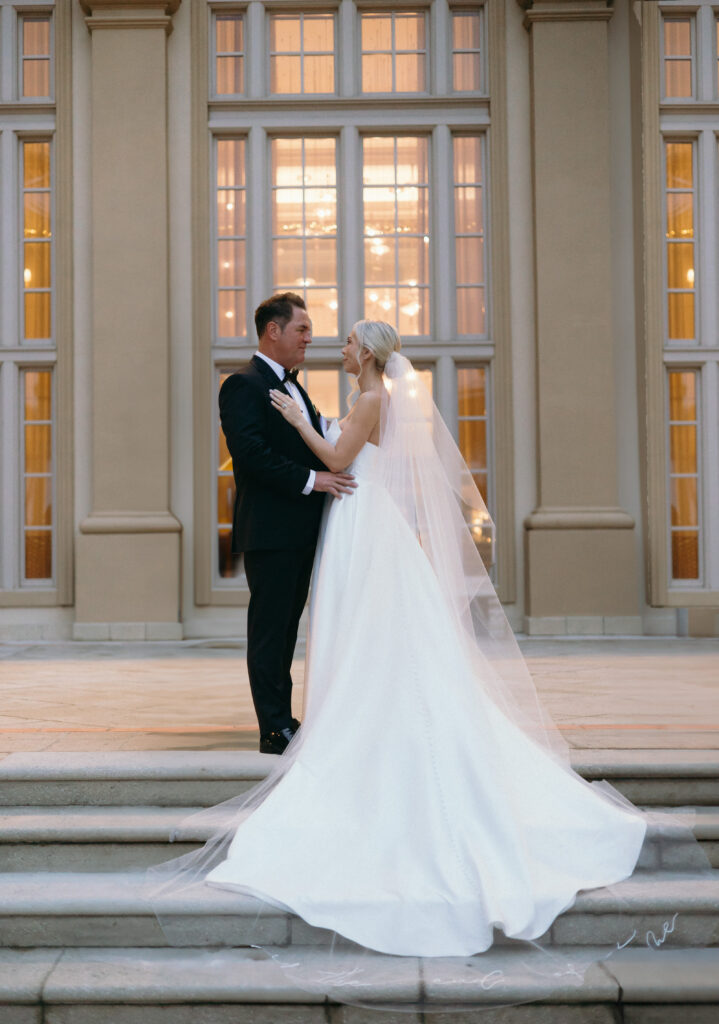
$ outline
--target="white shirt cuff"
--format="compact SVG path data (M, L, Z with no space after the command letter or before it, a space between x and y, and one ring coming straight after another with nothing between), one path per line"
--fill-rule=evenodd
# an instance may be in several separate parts
M316 476L316 471L310 469L308 479L305 487L302 492L303 495L309 495L313 490L315 482Z

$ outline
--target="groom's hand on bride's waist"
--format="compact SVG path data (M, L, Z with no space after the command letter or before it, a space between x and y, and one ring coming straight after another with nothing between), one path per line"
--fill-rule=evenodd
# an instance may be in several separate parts
M343 494L352 494L357 484L352 474L341 472L318 471L316 472L313 490L328 493L337 498L341 498Z

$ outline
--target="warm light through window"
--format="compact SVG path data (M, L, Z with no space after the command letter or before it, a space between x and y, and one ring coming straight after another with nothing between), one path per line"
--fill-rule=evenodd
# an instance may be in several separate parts
M700 539L698 453L697 449L699 423L697 393L698 373L692 370L673 370L668 373L669 445L670 537L672 576L674 580L697 580L700 576Z
M272 94L310 94L331 93L335 92L334 15L330 13L302 13L298 14L273 14L270 19L270 86Z
M383 92L423 92L426 88L426 25L424 11L391 11L387 13L373 12L361 13L362 81L362 91L366 93Z
M459 335L484 335L486 331L486 322L484 196L483 176L483 137L479 135L463 135L454 137L453 144L454 164L455 254L457 313L457 330Z
M23 15L20 20L21 50L21 96L25 98L51 98L51 20L49 16Z
M244 89L244 27L242 14L229 12L215 14L215 91L217 95L235 95L242 94Z
M663 22L663 47L664 95L668 98L689 98L693 95L692 74L692 51L693 17L685 16L683 17L664 17Z
M52 338L52 234L50 142L45 141L22 142L22 154L23 262L22 273L24 297L24 336L26 340L48 339Z
M692 142L666 141L665 146L666 178L665 204L666 222L666 268L668 341L695 340L695 319L696 285L694 224L695 220L694 159L694 146Z
M217 305L217 335L220 340L246 336L246 324L245 205L246 190L245 171L245 143L243 139L218 139L216 146L217 161L216 178L216 218L217 224L216 251Z
M481 77L481 10L461 9L452 12L453 80L453 89L458 92L477 91L482 88Z
M23 496L24 566L24 579L29 581L40 580L46 581L52 578L53 477L52 438L52 375L50 370L32 370L23 371L23 412L24 492Z

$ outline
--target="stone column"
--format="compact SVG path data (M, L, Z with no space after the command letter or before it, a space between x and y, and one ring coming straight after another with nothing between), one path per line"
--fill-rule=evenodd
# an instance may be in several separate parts
M636 537L632 517L618 506L617 457L611 279L608 21L612 13L611 0L518 0L526 12L525 25L530 33L536 304L538 506L525 522L528 629L540 632L542 619L583 617L592 630L622 631L619 619L639 616Z
M132 639L180 637L180 524L170 511L168 259L167 38L179 0L80 0L91 36L92 324L92 506L77 539L75 637Z

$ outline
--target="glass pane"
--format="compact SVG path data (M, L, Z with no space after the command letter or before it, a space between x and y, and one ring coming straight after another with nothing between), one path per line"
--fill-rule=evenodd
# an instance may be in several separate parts
M233 476L224 474L218 475L217 482L217 515L219 524L232 524L235 495L235 484Z
M315 16L305 15L304 20L304 52L332 52L334 48L334 19L332 15L321 15Z
M282 94L296 94L301 92L301 57L273 56L271 60L271 92Z
M376 54L366 55L362 55L362 91L366 93L379 92L392 92L392 55Z
M218 241L218 280L221 287L235 287L243 285L245 280L245 242L239 241Z
M471 368L459 368L457 372L458 394L458 413L460 417L467 416L483 416L487 414L486 399L486 371L484 367L475 367Z
M398 295L399 317L398 328L401 336L418 335L429 335L429 295L427 289L405 288L398 288Z
M453 87L455 91L477 91L481 88L480 59L478 54L468 53L454 53L453 58Z
M243 24L241 15L224 15L218 14L216 18L216 52L221 53L238 53L243 51Z
M281 238L273 243L273 256L274 276L277 288L282 289L296 288L304 283L303 254L303 242L299 239Z
M246 328L245 321L245 291L229 290L221 290L218 294L218 335L223 338L244 336Z
M277 138L272 141L273 181L276 186L302 186L303 182L302 157L302 140L298 138Z
M241 236L245 234L245 190L219 190L217 196L218 235Z
M691 61L677 60L665 61L665 96L672 98L692 97L692 88Z
M31 424L24 427L25 448L25 473L51 473L52 436L50 424Z
M48 18L37 19L25 17L23 21L23 56L50 56L50 23Z
M672 479L671 484L671 522L673 526L698 526L697 489L697 479L693 477L681 477Z
M392 50L392 31L391 16L380 16L364 13L361 17L361 25L362 47L363 51L381 50L388 51Z
M43 476L39 477L25 477L25 525L32 526L48 526L52 524L52 480L48 477Z
M218 530L218 571L220 578L235 578L241 574L241 555L231 553L231 530L227 528Z
M415 366L415 369L417 376L427 390L430 396L434 396L434 371L430 368L421 369Z
M365 307L364 314L365 318L385 320L391 323L396 323L396 302L394 289L370 287L365 290Z
M52 579L52 533L48 530L39 531L35 530L28 530L25 534L25 579Z
M688 17L684 19L664 19L664 55L669 56L691 56L691 21Z
M483 229L482 191L479 187L457 187L455 191L455 230L459 234L481 233Z
M486 329L485 324L486 314L484 288L476 287L457 288L457 327L459 335L483 335Z
M33 242L24 244L24 260L23 279L25 288L49 288L51 284L51 247L49 242Z
M673 425L670 429L670 464L672 473L696 474L697 468L696 427L687 425Z
M400 236L398 240L398 283L407 284L413 287L419 284L427 284L429 276L429 251L422 238Z
M243 93L243 57L218 57L216 63L216 90L218 95L236 95Z
M673 531L671 536L672 542L672 575L674 579L699 579L699 556L698 533L694 531Z
M668 298L668 316L669 340L693 340L695 332L694 319L694 295L690 293L669 293Z
M453 49L480 49L480 12L453 12L452 19Z
M305 185L312 187L334 186L336 182L335 143L335 138L314 138L310 137L305 139L304 144L305 167L304 178Z
M273 15L271 19L271 50L278 52L290 52L299 54L301 50L301 31L300 26L301 20L299 16Z
M481 184L481 136L455 136L453 141L454 153L454 171L456 184Z
M456 272L458 284L471 284L483 282L484 278L483 255L483 239L479 237L457 237L456 242Z
M396 92L416 92L425 90L425 54L398 54L395 59L395 74L396 78L395 87Z
M326 419L338 418L340 414L339 401L339 378L338 371L329 369L306 370L305 377L306 382L305 386L313 402Z
M308 234L335 234L337 229L336 200L336 190L332 187L323 189L306 189L305 194L305 229Z
M667 237L671 238L692 237L693 233L693 193L667 193Z
M421 137L398 136L397 141L397 183L401 185L426 183L428 179L428 153L427 138Z
M50 97L50 62L46 59L25 59L23 63L23 80L22 93L24 97Z
M334 58L330 56L305 56L304 61L304 93L331 93L335 91L334 70Z
M42 292L38 293L26 293L24 297L24 339L48 339L52 337L51 318L51 297L49 293Z
M303 189L278 189L274 191L273 214L273 234L303 234Z
M336 337L338 332L338 324L337 313L338 305L336 288L326 289L317 289L313 288L306 291L306 299L309 311L313 324L313 336L318 337Z
M365 239L365 281L369 284L386 284L394 282L396 270L396 240L392 237L385 237L377 236L370 239Z
M667 268L668 288L674 288L685 289L694 287L694 248L693 243L672 243L667 245Z
M666 182L667 188L692 188L693 178L693 148L692 143L666 143Z
M463 458L471 469L485 469L487 465L487 425L485 420L459 420L459 445Z
M365 188L363 192L365 233L371 235L391 233L395 231L395 190L390 188Z
M29 421L48 421L52 419L51 408L51 371L34 371L26 370L24 374L24 420Z
M217 143L217 184L219 188L231 188L245 185L244 164L244 140L229 139L225 140L220 139Z
M670 420L675 421L696 421L696 374L692 372L681 372L671 371L669 375L669 392Z
M409 50L423 50L425 46L425 19L422 13L395 13L395 47L396 51Z
M306 276L308 285L321 284L334 284L337 280L336 257L336 243L333 239L309 238L306 242Z
M24 142L23 147L23 164L24 170L23 183L25 188L50 188L50 144L46 142Z
M24 234L26 238L39 237L49 238L51 234L50 194L46 192L26 192L24 196Z
M218 437L219 444L218 447L219 454L218 463L218 467L220 471L227 471L232 470L232 461L223 431L219 428Z
M394 139L390 137L363 137L363 183L367 185L379 185L394 184L395 176Z

